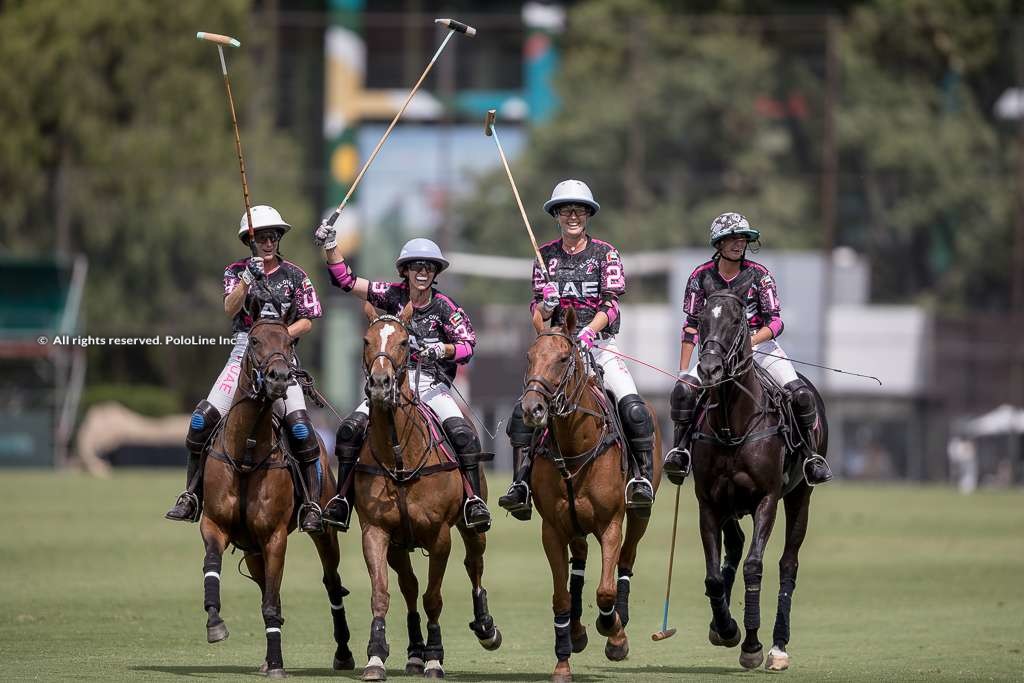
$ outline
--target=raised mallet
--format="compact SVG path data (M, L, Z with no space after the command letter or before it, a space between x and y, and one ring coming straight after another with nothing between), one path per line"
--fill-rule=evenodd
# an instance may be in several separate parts
M496 111L492 109L487 112L485 123L485 134L495 140L500 157L509 180L520 212L531 241L541 273L547 279L548 273L540 253L539 248L524 208L515 182L509 166L494 124Z
M333 214L327 219L326 223L333 226L350 199L366 171L372 163L396 124L428 75L431 69L455 32L463 33L471 37L476 36L476 29L461 22L448 18L441 18L433 20L438 24L448 27L449 31L415 84L369 157L361 169L341 202Z
M652 634L651 639L656 642L664 640L671 637L676 634L677 629L668 627L669 600L671 587L675 545L678 520L678 511L681 486L676 486L675 507L673 522L673 527L669 561L666 595L664 606L663 621L662 630Z
M228 99L231 117L235 136L236 150L238 158L242 184L244 205L248 220L249 241L252 254L256 256L256 248L251 210L251 205L247 182L246 172L234 104L223 50L223 46L240 47L240 41L232 37L220 34L204 32L196 32L197 39L216 43L219 54L223 77Z

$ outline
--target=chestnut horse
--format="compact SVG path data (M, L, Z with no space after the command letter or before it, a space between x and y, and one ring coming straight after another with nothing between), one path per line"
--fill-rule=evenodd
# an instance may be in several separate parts
M211 438L204 469L204 506L200 529L206 550L203 568L208 643L225 640L229 634L220 613L220 579L222 556L229 542L241 549L252 580L260 587L267 642L266 658L261 669L271 678L285 678L281 644L282 623L280 593L288 534L297 527L296 489L284 448L286 441L276 433L273 404L284 396L292 378L293 341L284 323L276 319L260 319L250 329L248 346L241 366L239 383L231 408ZM343 587L338 570L340 555L336 532L331 529L311 535L323 566L323 580L331 606L336 647L333 663L335 669L354 669L354 660L348 646L349 632L342 600L349 592ZM336 491L326 451L320 443L320 467L324 475L320 505L324 506Z
M413 307L407 304L399 316L377 315L370 306L366 308L370 323L364 339L363 363L369 401L369 433L354 474L355 507L361 527L363 552L372 585L371 609L373 615L363 681L386 680L385 661L390 652L385 635L385 618L389 608L388 565L397 573L399 587L406 602L409 641L406 674L422 674L427 678L443 678L443 647L439 619L442 608L441 587L451 548L451 527L457 526L466 547L465 566L472 585L474 620L469 626L485 649L494 650L501 645L501 635L488 611L487 593L482 584L486 535L464 527L461 509L465 484L456 460L444 451L438 425L431 425L408 380L409 330ZM422 601L427 618L427 639L424 643L417 606L418 581L408 555L417 546L429 554L428 582ZM481 496L486 500L486 481L481 470Z
M607 638L605 653L610 660L619 661L627 656L629 647L625 627L628 622L628 595L637 548L650 520L626 510L624 489L629 475L624 441L615 425L615 407L589 372L577 339L575 309L566 310L564 326L542 330L528 352L528 370L521 401L525 423L536 430L547 426L548 448L543 457L535 453L530 485L537 508L542 518L542 541L552 571L556 666L552 675L552 681L571 681L570 653L583 651L587 643L586 627L581 623L583 578L587 554L587 534L595 534L601 546L602 573L596 599L600 612L596 626L599 633ZM661 457L654 457L652 483L656 490L661 478ZM654 453L660 453L661 437L655 419ZM571 578L567 547L572 550ZM623 525L628 520L623 541Z
M759 667L765 656L758 638L763 555L775 521L779 500L784 502L786 520L785 545L780 561L780 588L772 646L765 668L778 671L789 667L789 656L785 651L790 635L790 612L798 565L798 554L807 530L811 490L801 474L802 457L785 458L799 446L799 430L794 428L789 400L754 361L743 300L735 292L742 291L744 284L711 292L699 319L700 346L698 369L707 396L702 419L696 424L692 451L692 468L699 507L699 525L706 563L706 591L712 611L709 639L713 645L732 647L740 642L739 629L729 610L733 582L743 551L744 537L737 521L746 514L753 515L753 537L743 568L745 586L744 607L745 636L739 659L742 666L749 669ZM813 430L814 452L826 455L828 433L823 401L809 381L817 404L818 423ZM725 560L720 565L724 534Z

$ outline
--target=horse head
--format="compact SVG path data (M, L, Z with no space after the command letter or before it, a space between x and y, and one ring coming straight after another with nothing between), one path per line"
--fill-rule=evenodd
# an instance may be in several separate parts
M528 352L528 368L521 402L525 424L532 428L546 426L550 413L560 417L567 414L566 409L575 407L567 405L567 386L582 366L580 350L575 338L577 321L574 307L565 309L563 325L546 328L540 332Z
M405 378L410 350L409 345L410 335L408 325L412 317L412 305L407 303L400 315L377 315L372 307L367 306L366 314L370 324L364 337L363 362L367 393L371 402L381 407L387 406L392 408L398 405L402 382Z
M751 280L748 276L741 275L739 280L731 286L719 287L708 294L704 308L699 317L698 333L701 344L698 359L698 372L706 385L715 385L734 378L745 369L752 354L750 336L747 332L745 292Z
M291 361L295 341L288 332L288 327L282 320L275 318L262 318L255 322L249 332L249 340L241 370L244 376L249 378L250 392L254 398L262 394L267 400L274 401L284 397L292 380L293 367Z

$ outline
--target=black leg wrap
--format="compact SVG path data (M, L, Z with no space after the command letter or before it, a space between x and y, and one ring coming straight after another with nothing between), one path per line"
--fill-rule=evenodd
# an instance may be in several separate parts
M267 611L264 612L264 621L266 629L279 629L274 631L270 631L266 632L267 646L266 661L268 670L283 669L282 640L282 635L280 631L283 621L275 608L273 612Z
M389 655L389 646L386 640L386 636L385 619L381 617L374 617L371 623L370 638L367 650L367 658L377 656L384 662Z
M629 619L629 600L632 571L619 567L618 571L617 592L615 606L623 627L627 626Z
M570 628L570 612L556 614L554 619L555 641L555 654L558 661L565 661L569 659L572 651L572 646Z
M733 621L730 616L728 602L725 597L723 584L712 580L706 580L706 592L712 611L712 625L714 629L722 638L727 639L735 633Z
M735 578L737 571L737 567L731 564L727 564L722 567L722 571L724 588L724 593L727 605L731 603L731 594L734 586Z
M573 620L579 620L582 616L583 609L582 600L582 592L584 585L584 581L585 561L575 559L570 561L570 576L569 580L570 600L570 615Z
M442 641L440 624L435 624L427 623L427 639L423 650L425 661L436 660L443 664L444 656L444 651Z
M760 627L760 585L756 588L748 588L745 592L744 601L744 626L747 631L756 630Z
M792 601L792 595L795 590L795 578L783 578L780 582L780 588L776 620L773 631L773 645L784 650L789 641L790 635L790 617Z
M407 657L417 657L423 660L424 650L424 642L421 625L421 618L418 612L409 612L407 615L407 631L409 644L407 650Z
M346 658L352 654L348 646L350 638L350 631L347 622L345 609L343 607L336 610L332 608L333 633L336 644L339 646L337 655L346 655L338 658Z
M204 611L212 607L219 611L221 606L220 597L220 581L219 576L221 572L222 560L222 556L214 551L210 550L206 555L203 566L204 576ZM216 572L217 576L206 575L211 572Z
M489 613L486 589L481 588L479 591L474 591L473 596L474 622L469 623L469 628L472 630L479 640L485 640L494 637L494 624L492 616Z

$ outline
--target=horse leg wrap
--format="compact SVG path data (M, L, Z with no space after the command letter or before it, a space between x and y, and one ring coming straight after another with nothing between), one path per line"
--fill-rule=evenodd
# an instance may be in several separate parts
M409 644L407 650L408 657L414 657L423 658L424 643L421 625L421 618L418 612L409 612L407 615L407 631Z
M773 631L773 645L784 650L790 638L790 616L792 600L792 595L795 590L795 578L781 578L776 620Z
M219 612L221 606L220 597L220 577L222 562L222 556L214 550L208 550L203 564L204 578L204 610L208 610L212 607Z
M558 661L567 661L571 655L572 649L570 626L570 612L557 613L554 619L555 641L555 654Z
M619 566L618 571L617 592L615 606L620 618L623 627L627 626L629 619L629 600L632 571Z
M389 656L389 646L386 640L385 618L381 617L376 617L372 620L370 632L370 637L367 649L367 658L376 656L383 661Z
M712 623L716 632L725 639L733 634L731 630L732 620L729 611L729 606L724 591L724 586L722 582L716 579L705 579L706 589L705 593L709 600L712 612Z
M339 584L328 588L328 593L331 606L334 639L338 647L338 653L340 660L352 655L348 645L350 638L350 632L346 617L346 612L343 603L343 599L349 592Z
M493 619L489 613L487 598L487 591L481 587L478 591L473 591L474 622L469 623L469 628L473 631L479 640L486 640L494 637L494 626Z
M570 577L569 581L570 599L570 615L572 620L577 621L581 619L583 610L582 601L582 592L584 585L585 560L572 559L570 563Z
M264 619L267 642L267 646L266 661L268 670L283 669L282 641L281 628L283 621L276 607L264 610Z
M735 577L737 573L737 567L733 564L725 564L722 568L723 581L724 585L724 593L726 601L726 604L731 604L731 593L734 585Z
M440 624L436 623L427 623L427 639L423 651L423 657L425 661L436 660L443 665L444 658L444 651L442 641Z

